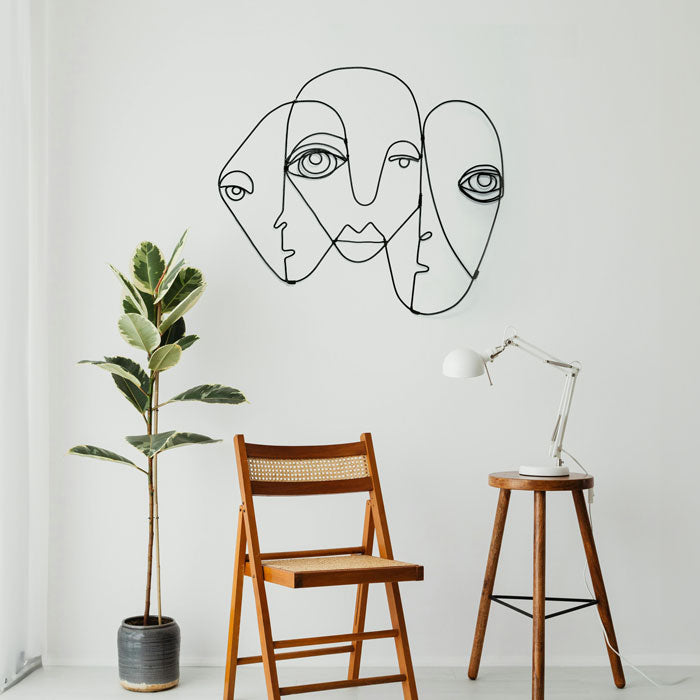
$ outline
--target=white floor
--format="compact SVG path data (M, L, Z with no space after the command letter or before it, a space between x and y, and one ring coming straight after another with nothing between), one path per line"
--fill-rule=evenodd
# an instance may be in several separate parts
M608 668L578 668L547 668L547 699L585 698L591 700L655 700L700 698L700 668L676 667L654 667L643 669L659 683L673 683L685 677L684 683L655 688L630 669L626 670L627 688L623 691L615 689ZM530 697L530 671L526 668L491 667L482 669L479 679L475 682L467 680L464 668L419 668L416 672L421 700L451 700L459 698L521 700ZM8 700L102 700L134 698L119 686L115 668L47 667L37 671L5 694ZM181 668L181 685L161 697L176 700L217 700L222 697L223 668ZM371 699L402 700L402 693L399 685L384 685L348 690L305 694L310 698L326 697L330 700ZM235 700L267 700L261 668L243 667L239 671ZM343 669L290 668L280 668L281 684L291 684L344 678ZM388 669L367 669L367 676L396 672Z

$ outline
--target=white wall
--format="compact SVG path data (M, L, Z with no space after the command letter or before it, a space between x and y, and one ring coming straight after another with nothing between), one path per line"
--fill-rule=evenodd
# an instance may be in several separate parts
M252 404L233 408L182 405L165 410L161 423L227 438L221 446L178 451L163 458L161 509L165 610L182 624L184 662L219 664L224 660L237 494L231 436L238 431L259 442L329 442L355 439L365 429L374 433L397 558L425 563L426 582L402 587L416 663L463 664L471 639L497 494L485 484L488 472L543 458L561 379L516 352L494 367L495 386L446 380L439 372L443 354L460 343L489 347L512 322L532 341L583 364L567 444L598 479L593 518L619 639L627 655L641 662L700 663L699 602L692 594L698 577L696 451L698 376L693 363L698 340L697 130L698 7L689 2L363 2L225 2L64 0L51 2L49 26L49 161L51 416L51 531L48 653L54 663L115 663L115 631L121 619L142 609L147 494L138 474L112 465L63 457L68 446L86 441L123 450L121 436L140 430L132 409L99 371L74 365L80 359L127 351L116 331L119 293L106 262L125 268L135 244L147 237L169 248L186 226L191 229L187 258L206 272L210 287L190 319L202 339L163 381L165 395L208 380L243 388ZM414 318L395 301L381 259L360 267L330 259L305 283L286 288L267 271L219 199L215 181L221 166L262 113L292 96L304 80L327 68L356 63L394 70L412 86L424 111L442 99L465 98L483 105L500 129L507 177L506 195L480 280L457 310L437 318ZM321 501L260 503L265 548L354 543L360 536L362 499L341 496L328 507ZM350 589L318 592L271 591L275 635L343 632L351 626L353 593ZM569 496L549 498L549 594L585 596L583 553ZM531 497L515 494L496 588L503 593L528 593L531 583ZM550 622L548 656L552 663L604 663L605 654L596 617L589 611ZM494 609L483 662L529 662L530 634L526 619ZM242 650L258 649L251 596L246 593ZM379 642L365 646L370 663L392 662L392 645ZM371 625L384 624L380 589L371 601ZM298 538L286 518L297 517Z

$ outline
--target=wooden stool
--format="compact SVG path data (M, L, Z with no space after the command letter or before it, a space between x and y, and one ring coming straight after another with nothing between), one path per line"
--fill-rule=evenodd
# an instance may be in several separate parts
M489 485L500 489L499 497L478 615L468 674L470 679L475 680L478 675L491 600L533 618L532 695L533 700L544 700L545 653L545 624L546 619L586 607L596 605L610 644L619 651L604 583L583 491L593 487L594 480L592 476L580 474L572 474L566 477L544 477L522 476L517 472L497 472L489 475ZM592 600L582 599L545 597L546 491L571 491L573 498L588 565L596 598ZM495 596L493 591L511 491L513 490L534 491L534 543L533 596ZM615 684L620 689L626 685L621 659L606 645ZM546 600L578 603L570 609L545 615ZM533 615L522 610L504 600L533 600Z

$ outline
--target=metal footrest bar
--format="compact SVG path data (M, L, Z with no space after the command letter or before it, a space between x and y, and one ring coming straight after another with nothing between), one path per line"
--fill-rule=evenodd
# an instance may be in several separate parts
M599 602L597 599L591 599L560 597L545 597L545 601L579 603L579 604L561 611L559 611L545 615L545 619L549 619L595 605ZM492 601L517 612L531 619L534 618L532 614L514 605L505 602L505 600L533 600L533 596L493 595L489 596Z
M282 687L279 688L280 695L290 695L311 692L316 692L335 689L341 689L388 683L402 683L406 680L406 676L402 674L393 675L369 677L352 680L346 680Z

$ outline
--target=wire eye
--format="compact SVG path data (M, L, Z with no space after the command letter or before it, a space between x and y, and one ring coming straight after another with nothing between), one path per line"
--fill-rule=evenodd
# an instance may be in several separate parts
M325 148L316 146L301 151L296 155L292 154L287 163L287 171L294 176L310 179L319 179L327 177L333 173L345 163L348 159L339 153L335 153Z
M420 158L412 155L404 154L397 155L389 156L388 161L393 163L396 162L401 169L406 169L413 163L419 162Z
M499 200L503 195L503 179L500 172L496 167L489 165L477 165L466 171L460 178L458 182L458 187L463 194L474 201L482 203L487 203Z
M222 177L219 184L220 189L226 198L233 201L240 201L248 194L252 194L254 190L254 184L252 178L246 173L242 171L231 171Z
M238 186L228 186L223 188L225 195L230 199L234 201L239 201L245 196L246 192L242 187Z

